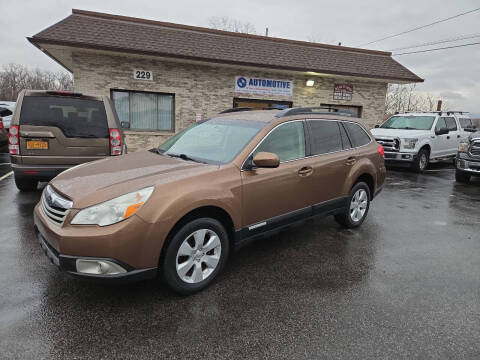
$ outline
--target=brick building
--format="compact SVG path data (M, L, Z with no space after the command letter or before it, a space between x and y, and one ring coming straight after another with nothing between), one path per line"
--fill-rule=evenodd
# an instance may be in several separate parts
M388 83L407 83L424 81L391 58L391 53L221 31L204 28L77 10L73 10L71 15L28 39L33 44L72 73L76 92L110 96L114 103L126 135L126 140L130 150L157 146L168 137L196 121L233 107L280 108L294 106L335 106L359 116L370 126L380 122L383 118Z

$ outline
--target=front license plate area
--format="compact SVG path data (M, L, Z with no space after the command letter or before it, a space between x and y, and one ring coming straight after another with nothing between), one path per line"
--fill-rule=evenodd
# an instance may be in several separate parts
M29 140L26 142L26 146L28 150L48 150L48 141L40 140Z

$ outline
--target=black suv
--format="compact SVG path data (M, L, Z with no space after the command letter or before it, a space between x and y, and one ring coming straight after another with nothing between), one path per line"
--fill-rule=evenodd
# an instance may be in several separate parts
M459 150L456 157L456 182L468 183L472 175L473 176L480 176L480 131L477 131L469 136L468 140L460 143Z

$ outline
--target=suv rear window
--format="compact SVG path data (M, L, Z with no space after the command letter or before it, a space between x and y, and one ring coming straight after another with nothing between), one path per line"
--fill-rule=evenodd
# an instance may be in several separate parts
M20 125L49 126L56 127L60 129L66 137L93 138L109 138L109 132L105 108L103 101L66 97L42 96L30 96L24 97L20 115Z

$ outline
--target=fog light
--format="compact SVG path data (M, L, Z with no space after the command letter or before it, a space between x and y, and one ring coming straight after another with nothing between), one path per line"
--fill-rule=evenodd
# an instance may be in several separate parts
M103 260L77 259L76 262L76 266L77 272L88 274L105 275L114 275L122 273L126 273L126 270L119 265L113 262L107 260Z
M458 160L457 162L458 168L463 169L467 168L467 164L465 160Z
M404 155L401 156L405 159L411 159L412 156L408 154Z

